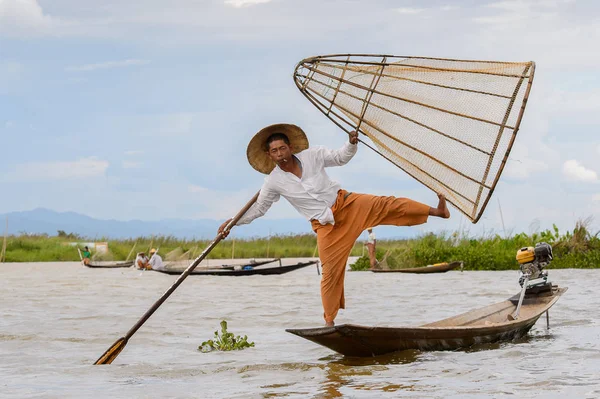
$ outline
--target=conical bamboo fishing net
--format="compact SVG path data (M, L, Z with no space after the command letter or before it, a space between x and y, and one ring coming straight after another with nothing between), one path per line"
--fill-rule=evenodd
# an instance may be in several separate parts
M356 130L368 137L376 148L362 141L368 146L434 191L445 194L449 201L475 223L479 220L501 175L518 130L531 87L535 66L534 62L498 62L376 55L345 55L309 57L297 65L294 76L296 85L311 102L345 132Z

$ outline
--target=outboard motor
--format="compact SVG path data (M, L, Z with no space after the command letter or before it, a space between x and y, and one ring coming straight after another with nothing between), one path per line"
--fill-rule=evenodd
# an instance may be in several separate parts
M516 259L520 265L521 274L519 279L519 283L522 287L526 280L527 284L526 290L538 292L550 290L552 285L548 278L547 270L544 270L550 263L553 258L552 247L544 242L536 243L535 247L526 247L522 248L517 252Z

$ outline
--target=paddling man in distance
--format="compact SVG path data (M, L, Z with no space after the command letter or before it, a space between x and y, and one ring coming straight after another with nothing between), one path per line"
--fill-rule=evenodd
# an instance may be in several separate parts
M88 247L86 245L82 251L82 260L84 265L89 265L91 262L91 253Z
M370 267L374 269L377 264L376 253L376 238L375 233L374 233L372 228L368 228L367 230L368 234L368 239L366 245L368 249L368 253L370 261Z
M257 200L238 222L237 225L247 224L264 214L282 195L302 215L311 222L312 228L317 235L317 242L322 268L321 294L326 326L334 326L334 320L340 308L345 309L344 280L347 260L356 240L366 228L382 225L410 226L425 223L430 215L449 219L450 215L444 195L438 194L439 201L436 208L405 198L387 197L348 192L328 177L325 168L345 165L357 153L358 133L350 132L348 141L337 151L318 146L310 148L306 135L298 126L287 124L278 124L265 127L253 137L247 148L247 157L252 167L263 174L267 174ZM225 238L228 233L225 229L231 218L219 226L219 232Z

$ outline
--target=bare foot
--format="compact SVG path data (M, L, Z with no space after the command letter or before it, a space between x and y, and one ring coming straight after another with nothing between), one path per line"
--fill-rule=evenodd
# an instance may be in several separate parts
M326 322L325 327L334 327L334 325L335 325L333 321L331 322Z
M445 196L439 192L438 197L439 201L436 209L437 213L435 216L438 216L446 219L450 217L450 213L447 204Z

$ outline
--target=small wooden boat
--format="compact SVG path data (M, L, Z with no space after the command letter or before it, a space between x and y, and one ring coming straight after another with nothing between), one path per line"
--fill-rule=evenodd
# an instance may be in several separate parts
M93 262L93 261L87 264L86 264L82 262L85 266L92 268L125 268L133 266L134 262L135 261L123 261L119 262L109 261L99 261Z
M268 267L256 267L250 266L246 268L222 269L224 268L201 270L195 270L190 273L190 275L204 275L227 276L238 276L261 275L278 275L283 274L309 266L317 264L319 260L312 260L314 261L302 262L291 265ZM181 274L184 270L165 270L152 270L167 274L177 275Z
M477 344L511 340L525 335L532 327L543 313L547 311L567 289L553 286L550 290L536 294L525 294L518 319L510 321L508 317L516 310L520 293L504 301L436 322L416 327L369 327L349 324L332 327L305 329L290 329L286 331L324 346L345 356L360 357L370 357L408 349L427 351L463 349Z
M84 266L92 268L124 268L133 266L135 260L127 261L129 260L121 261L91 261L87 263L85 262L80 249L77 246L77 251L78 251L81 262ZM133 248L135 248L135 243L134 246L130 252L127 258L130 256L133 251Z
M206 266L198 266L192 274L194 274L199 271L208 270L224 270L247 269L252 268L279 261L281 266L281 261L280 257L275 259L271 259L259 261L252 260L248 262L244 263L234 264L226 264ZM167 262L165 264L166 269L176 272L171 274L181 274L189 265L191 261L189 259L185 261Z
M373 272L380 273L414 273L418 274L435 273L442 273L458 268L463 266L463 262L459 261L448 263L447 262L431 265L423 267L410 268L398 269L369 269Z

